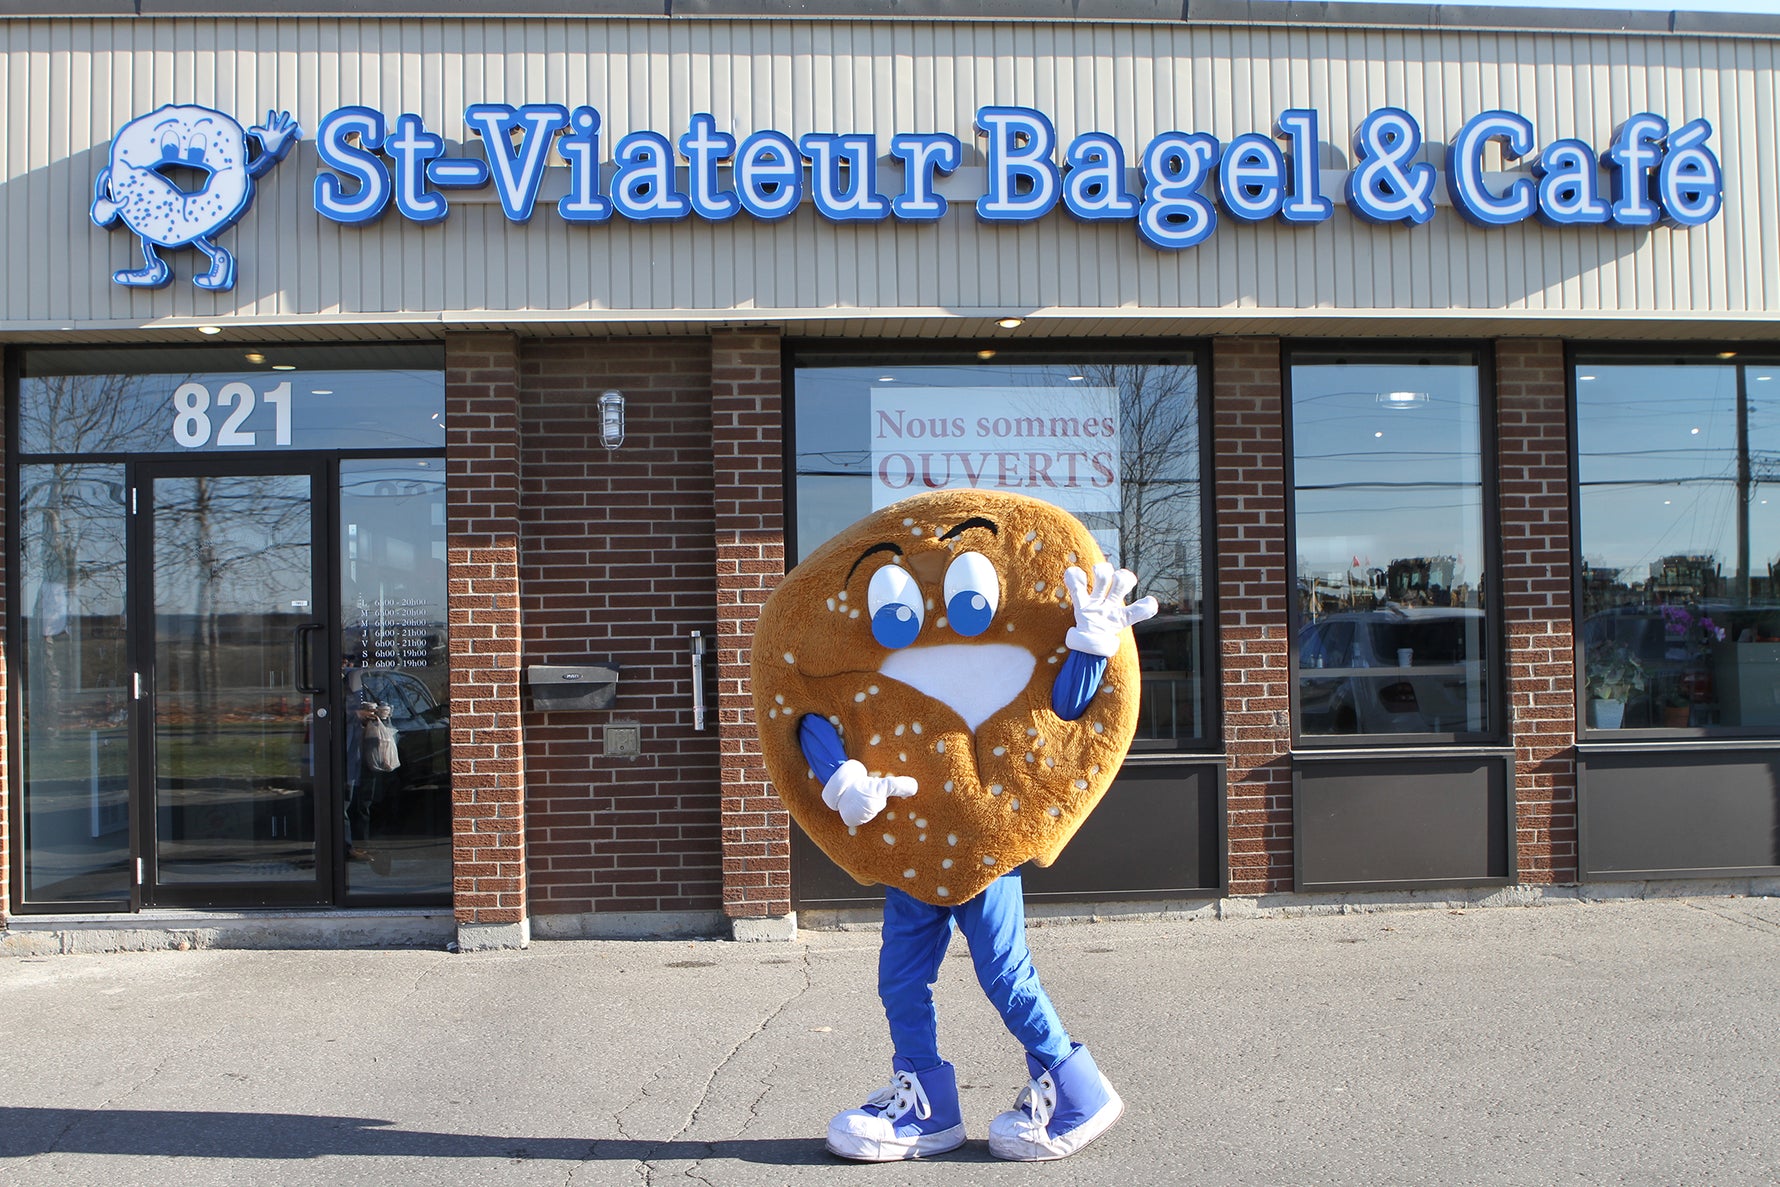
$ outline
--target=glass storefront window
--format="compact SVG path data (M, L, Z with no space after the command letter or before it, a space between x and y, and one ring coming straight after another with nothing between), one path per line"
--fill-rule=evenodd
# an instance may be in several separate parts
M447 613L443 350L435 343L25 349L19 354L11 460L17 511L9 567L16 626L8 646L19 689L13 794L20 827L14 901L24 910L408 904L448 902L452 885Z
M446 594L445 478L439 463L427 460L343 461L340 466L343 713L347 731L343 768L347 886L353 895L448 894L451 887L451 779ZM374 729L392 729L394 749L379 756Z
M881 352L799 351L794 380L795 519L798 560L872 510L929 489L983 487L1036 496L1064 508L1088 526L1109 558L1139 576L1133 599L1151 593L1161 604L1161 614L1136 628L1144 691L1135 748L1176 748L1205 742L1209 734L1201 454L1200 364L1196 350L1036 353L995 348L914 352L903 346Z
M1585 729L1700 729L1774 733L1780 724L1780 365L1701 359L1647 359L1582 355L1574 363L1578 492L1576 523L1580 554L1579 683Z
M130 896L129 741L130 672L125 643L125 573L126 491L122 464L44 464L19 467L21 639L16 650L20 686L23 890L27 900L58 903L127 902Z
M444 445L444 389L435 346L274 346L268 345L231 351L208 347L183 350L37 349L28 352L19 390L18 449L25 454L165 453L182 454L352 449L442 449Z
M1468 354L1424 356L1296 352L1290 366L1296 651L1296 726L1300 736L1484 736L1494 731L1492 641L1485 507L1483 412L1476 360Z

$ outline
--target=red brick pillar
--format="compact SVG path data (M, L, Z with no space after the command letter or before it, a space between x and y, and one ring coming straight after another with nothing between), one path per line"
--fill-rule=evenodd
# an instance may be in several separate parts
M524 947L530 940L525 875L524 780L520 694L521 624L519 594L520 530L519 374L516 339L505 334L468 334L447 336L447 554L449 593L454 899L461 948Z
M1213 343L1213 475L1217 530L1218 605L1227 773L1230 894L1253 895L1292 888L1294 862L1288 673L1289 600L1281 350L1275 338L1216 338Z
M1515 742L1518 876L1521 883L1574 883L1578 877L1571 529L1568 476L1570 458L1563 343L1553 340L1502 340L1496 344L1498 454L1503 615L1506 628L1510 724Z
M785 572L783 416L780 339L775 331L720 331L713 336L711 365L717 583L717 724L720 745L723 902L736 939L793 938L796 926L790 899L790 819L771 786L759 752L750 691L749 668L752 637L761 604Z

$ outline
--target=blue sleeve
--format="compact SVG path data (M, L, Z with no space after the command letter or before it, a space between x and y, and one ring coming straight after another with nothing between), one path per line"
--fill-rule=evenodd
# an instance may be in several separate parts
M848 760L839 733L829 721L815 714L806 714L800 721L798 729L800 746L803 754L819 781L825 785L839 767Z
M1083 714L1100 686L1109 659L1071 650L1064 660L1052 691L1052 708L1059 718L1073 722Z

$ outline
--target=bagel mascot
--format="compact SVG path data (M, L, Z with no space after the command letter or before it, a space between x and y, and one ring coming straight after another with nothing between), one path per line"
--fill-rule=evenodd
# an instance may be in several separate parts
M752 650L752 686L764 760L779 797L812 840L855 880L886 886L878 984L894 1049L890 1083L829 1122L826 1147L840 1157L885 1162L944 1153L965 1142L954 1066L939 1055L933 987L954 926L965 936L980 985L1026 1053L1029 1082L989 1127L989 1150L998 1157L1025 1161L1064 1158L1107 1131L1124 1107L1084 1046L1071 1040L1034 970L1026 944L1021 865L1050 865L1110 785L1136 731L1140 679L1131 625L1156 613L1155 598L1125 604L1136 578L1107 564L1089 531L1071 515L1035 498L996 492L946 489L894 503L861 520L794 568L763 606Z

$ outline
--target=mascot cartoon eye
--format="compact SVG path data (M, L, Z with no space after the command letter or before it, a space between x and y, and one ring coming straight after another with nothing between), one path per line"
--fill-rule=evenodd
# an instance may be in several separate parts
M960 635L970 637L979 635L988 628L998 608L1000 583L994 565L983 555L976 552L965 552L954 559L948 567L944 580L944 598L950 626Z
M895 649L906 647L913 642L921 629L923 618L923 599L910 573L891 563L877 570L868 584L868 606L874 638L885 647Z

